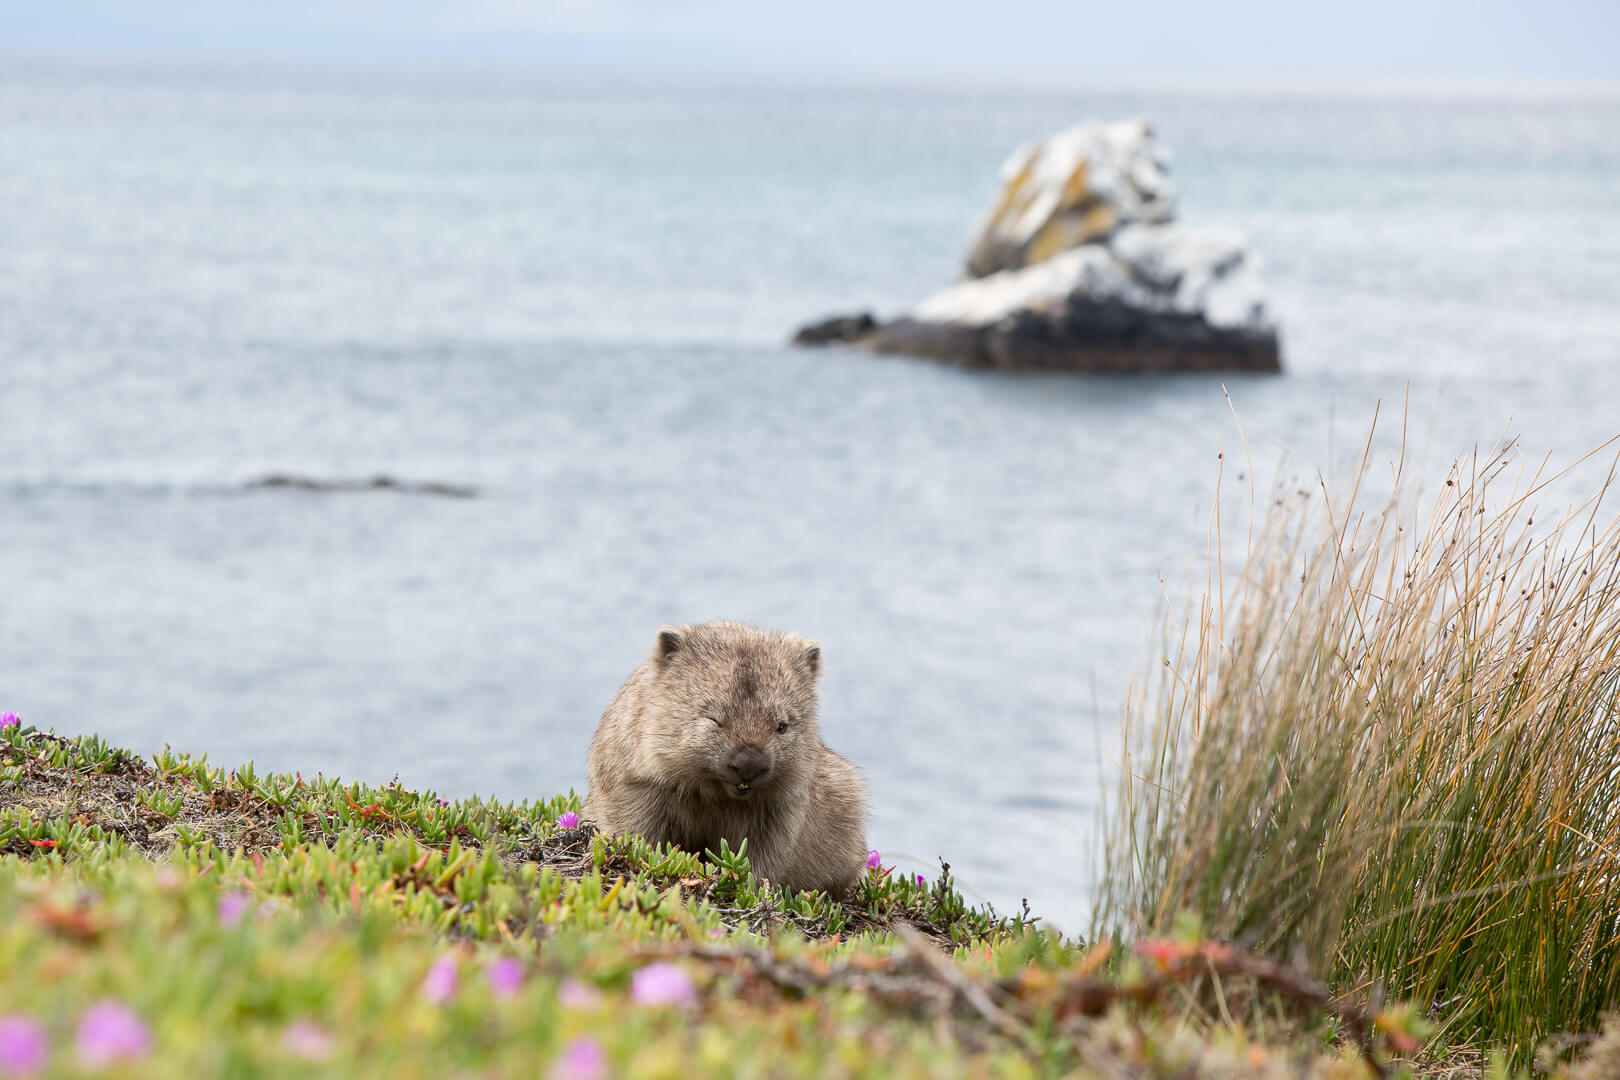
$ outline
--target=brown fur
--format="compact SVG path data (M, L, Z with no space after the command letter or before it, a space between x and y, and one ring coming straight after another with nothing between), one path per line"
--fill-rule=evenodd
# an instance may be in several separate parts
M734 851L744 839L755 874L781 887L845 895L862 874L867 851L864 835L867 795L857 768L822 744L817 721L815 683L820 667L820 646L797 635L772 633L733 621L660 629L653 654L634 670L605 711L589 749L586 818L608 833L638 835L700 853L726 840ZM748 773L766 769L742 791Z

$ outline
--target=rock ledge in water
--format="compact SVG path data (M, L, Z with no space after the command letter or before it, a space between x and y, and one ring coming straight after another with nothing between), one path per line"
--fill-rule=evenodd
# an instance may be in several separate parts
M835 317L799 328L791 342L797 345L815 345L850 342L858 340L878 327L877 320L869 313L864 312L855 315Z
M876 351L927 357L974 368L1071 370L1085 372L1280 370L1279 336L1266 311L1266 292L1255 255L1236 230L1173 225L1174 195L1167 173L1169 154L1156 144L1145 121L1081 126L1015 152L1003 167L1003 189L970 247L966 280L939 293L892 321L879 321L869 313L831 318L803 327L792 339L797 345L851 344Z
M403 480L384 474L358 479L335 478L329 479L290 474L272 473L247 482L245 486L250 489L277 489L324 493L367 492L387 491L404 494L416 494L458 498L471 498L477 495L477 487L433 481L415 481Z

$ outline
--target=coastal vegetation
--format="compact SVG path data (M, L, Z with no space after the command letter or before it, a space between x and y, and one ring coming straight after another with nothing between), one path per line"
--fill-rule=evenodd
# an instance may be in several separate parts
M1190 926L1162 939L1088 945L1042 929L1026 910L1007 917L968 906L944 866L932 880L886 867L876 851L854 896L842 904L817 893L784 895L754 878L744 852L689 853L596 834L579 822L574 795L524 804L441 799L432 793L216 766L166 749L145 760L90 736L63 738L7 719L0 748L0 1076L536 1076L581 1080L613 1076L1170 1076L1361 1077L1396 1053L1416 1051L1421 1022L1403 1009L1372 1010L1338 1001L1306 973L1203 940ZM1248 1019L1233 1027L1194 1002Z
M780 891L755 876L744 851L687 852L594 833L572 793L520 804L213 764L166 748L144 758L89 734L66 738L0 714L0 1076L617 1076L1347 1077L1517 1075L1539 1065L1583 1080L1611 1074L1620 1035L1601 1035L1605 1012L1620 996L1620 626L1620 527L1602 517L1601 495L1556 517L1533 508L1547 478L1513 473L1505 456L1457 466L1424 504L1405 498L1397 464L1390 500L1371 510L1321 491L1279 496L1234 579L1216 569L1208 601L1127 706L1129 755L1115 806L1092 932L1084 942L1045 930L1030 912L998 913L965 902L945 864L932 878L893 870L876 851L850 899Z
M1342 498L1330 498L1326 485L1279 494L1240 577L1212 588L1203 610L1167 643L1157 677L1127 707L1130 746L1102 877L1101 923L1115 933L1155 934L1192 915L1214 937L1305 963L1346 996L1409 1001L1437 1024L1439 1039L1495 1047L1524 1067L1545 1040L1596 1030L1620 996L1620 526L1604 506L1612 468L1591 497L1558 513L1537 505L1555 479L1507 452L1455 463L1430 499L1408 500L1397 461L1388 500L1367 510L1355 500L1369 465Z

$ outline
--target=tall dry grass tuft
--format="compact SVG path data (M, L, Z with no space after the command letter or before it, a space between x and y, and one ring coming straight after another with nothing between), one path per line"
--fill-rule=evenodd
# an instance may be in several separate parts
M1503 1043L1522 1062L1547 1032L1594 1029L1620 1001L1620 521L1602 507L1603 489L1555 521L1535 521L1531 501L1549 480L1504 456L1459 462L1421 511L1397 494L1373 512L1352 512L1357 496L1280 499L1256 541L1237 591L1206 603L1127 706L1127 769L1111 819L1099 930L1163 932L1185 911L1201 917L1205 932L1312 965L1343 992L1381 993L1425 1005L1453 1036Z

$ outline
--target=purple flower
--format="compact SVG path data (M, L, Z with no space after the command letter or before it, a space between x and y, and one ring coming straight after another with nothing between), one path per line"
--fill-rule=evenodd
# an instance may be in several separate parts
M445 1004L456 994L458 983L458 969L454 955L446 954L435 960L422 982L420 990L424 998L434 1004Z
M282 1045L288 1053L307 1062L318 1063L327 1061L334 1051L334 1040L320 1027L310 1020L299 1020L288 1025L283 1031Z
M553 1064L548 1076L552 1080L601 1080L609 1074L606 1054L600 1043L590 1036L581 1036L569 1044Z
M524 967L520 961L510 956L502 956L494 961L486 971L486 976L492 992L498 998L509 998L515 996L520 990L524 981Z
M78 1025L76 1041L78 1055L82 1063L91 1068L103 1068L121 1059L138 1059L149 1052L151 1041L147 1028L129 1008L115 1001L104 1000L92 1006L85 1012Z
M251 898L249 894L239 891L235 891L226 894L219 899L217 911L220 925L225 928L233 928L238 924L251 904Z
M565 831L569 831L578 828L580 822L580 818L578 814L572 811L568 811L559 816L557 823L558 828Z
M638 970L632 978L631 995L636 1004L657 1007L675 1006L689 1004L694 1000L695 992L690 978L684 970L671 963L659 962Z
M43 1070L48 1056L48 1043L45 1031L38 1023L24 1016L7 1016L0 1019L0 1076L13 1077L30 1077Z
M926 884L926 879L924 875L920 873L915 873L915 881L918 887L924 887Z
M881 858L879 850L873 849L868 852L866 863L866 867L870 870L877 870L881 868Z
M20 726L21 722L20 716L11 712L0 713L0 730Z
M559 1003L566 1009L584 1010L596 1007L601 1002L601 995L594 986L574 979L567 979L559 986L557 994Z

